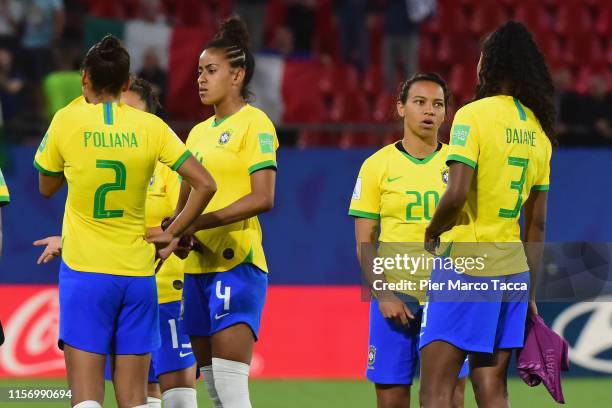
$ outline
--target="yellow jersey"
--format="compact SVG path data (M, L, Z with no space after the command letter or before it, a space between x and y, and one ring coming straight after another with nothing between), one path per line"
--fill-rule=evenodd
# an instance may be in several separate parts
M172 216L176 207L180 191L180 184L179 175L166 166L158 162L149 183L146 199L145 220L147 228L159 227L163 219L168 216ZM158 303L164 303L180 301L182 297L183 279L183 261L172 253L164 262L156 275L156 281L158 297Z
M453 122L448 160L461 162L475 169L474 178L464 207L454 227L441 236L442 240L453 243L449 256L485 256L485 270L467 274L482 276L498 276L526 272L528 268L523 246L521 242L519 220L521 210L531 191L548 191L552 148L551 143L532 111L512 96L499 95L478 100L463 107L457 112Z
M10 194L1 170L0 171L0 207L4 206L10 202Z
M426 259L434 259L424 248L425 229L432 217L440 198L446 189L448 178L448 167L446 163L448 146L440 144L438 149L425 158L420 160L413 157L406 152L400 142L381 148L364 162L359 172L350 205L349 215L379 220L380 233L377 257L393 258L398 254L406 254L410 259L400 268L385 268L384 275L387 282L394 283L414 282L413 288L409 289L405 287L396 291L411 295L421 302L424 302L426 288L421 286L422 281L427 282L434 263Z
M155 116L124 104L108 103L93 104L85 103L82 98L78 98L56 113L36 153L34 165L43 174L50 176L65 176L68 186L68 190L62 230L62 247L63 261L73 270L129 276L149 276L154 274L154 246L145 242L145 203L148 184L157 161L176 169L190 156L182 142L162 120Z
M200 162L204 164L217 183L217 191L203 213L211 212L224 208L250 193L251 189L250 175L255 171L266 168L277 168L276 153L278 142L274 125L265 113L259 109L247 104L237 112L218 122L212 117L194 127L190 133L186 143L187 147ZM268 269L262 245L262 232L257 216L227 225L196 232L195 236L203 245L203 252L191 251L185 263L185 273L195 274L227 271L242 263L251 263L267 273Z

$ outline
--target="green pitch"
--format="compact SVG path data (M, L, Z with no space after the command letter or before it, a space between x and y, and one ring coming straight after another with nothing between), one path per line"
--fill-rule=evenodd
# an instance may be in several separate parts
M376 407L372 384L360 381L282 381L258 380L251 382L251 400L255 408L362 408ZM588 378L586 379L567 379L563 382L566 401L566 407L573 408L583 407L596 408L612 408L612 378ZM559 407L550 397L543 387L530 388L517 379L511 379L509 385L510 399L513 407L532 407L536 408ZM65 403L28 402L24 403L7 403L5 397L9 388L36 388L53 387L57 388L66 386L65 382L49 380L29 380L17 381L0 380L0 388L2 395L0 406L8 408L13 407L52 408L70 406ZM210 408L202 382L198 390L199 408ZM108 385L106 391L105 407L116 407L112 387ZM476 407L471 389L466 390L466 407ZM418 388L413 388L412 407L418 407L416 392Z

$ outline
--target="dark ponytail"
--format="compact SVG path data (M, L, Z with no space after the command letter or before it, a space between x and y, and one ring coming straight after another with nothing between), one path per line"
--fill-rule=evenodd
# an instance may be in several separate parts
M205 50L211 48L224 49L226 58L232 68L243 68L245 72L244 82L241 91L241 95L245 100L249 100L252 94L248 88L248 85L252 79L255 67L255 59L249 49L249 35L245 23L237 16L232 16L222 22L218 32L212 41L205 46Z
M111 35L107 35L99 42L95 44L90 48L85 57L81 68L87 73L91 81L94 91L98 93L107 93L113 95L119 94L124 84L129 80L130 62L129 54L118 39Z

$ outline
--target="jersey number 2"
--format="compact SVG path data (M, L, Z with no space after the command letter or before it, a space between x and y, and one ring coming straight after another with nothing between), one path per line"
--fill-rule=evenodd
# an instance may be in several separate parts
M96 160L96 167L102 169L111 169L115 171L115 182L102 184L95 192L94 199L93 217L97 219L112 218L117 218L122 217L124 212L123 209L116 209L110 210L105 208L106 196L108 192L118 190L125 190L126 186L126 168L123 162L111 160Z

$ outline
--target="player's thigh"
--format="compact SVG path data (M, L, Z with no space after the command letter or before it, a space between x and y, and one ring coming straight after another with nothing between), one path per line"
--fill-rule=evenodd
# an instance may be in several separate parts
M176 371L171 372L159 375L158 379L160 388L162 392L175 388L196 388L196 366L195 364L190 367Z
M115 355L113 367L113 382L116 397L119 407L130 407L145 404L146 400L148 385L148 376L150 364L150 353L138 355Z
M250 326L244 323L238 323L215 333L211 337L211 343L212 357L218 358L250 364L251 362L255 338L252 330Z
M104 398L104 372L105 356L101 354L93 353L77 349L68 344L64 344L64 353L68 383L72 393L71 401L73 405L83 401L90 400L98 401L102 405Z
M197 363L198 367L210 366L212 363L212 357L211 336L190 336L190 340L192 347Z
M410 408L410 393L411 385L407 384L375 384L375 388L377 400L377 408Z

